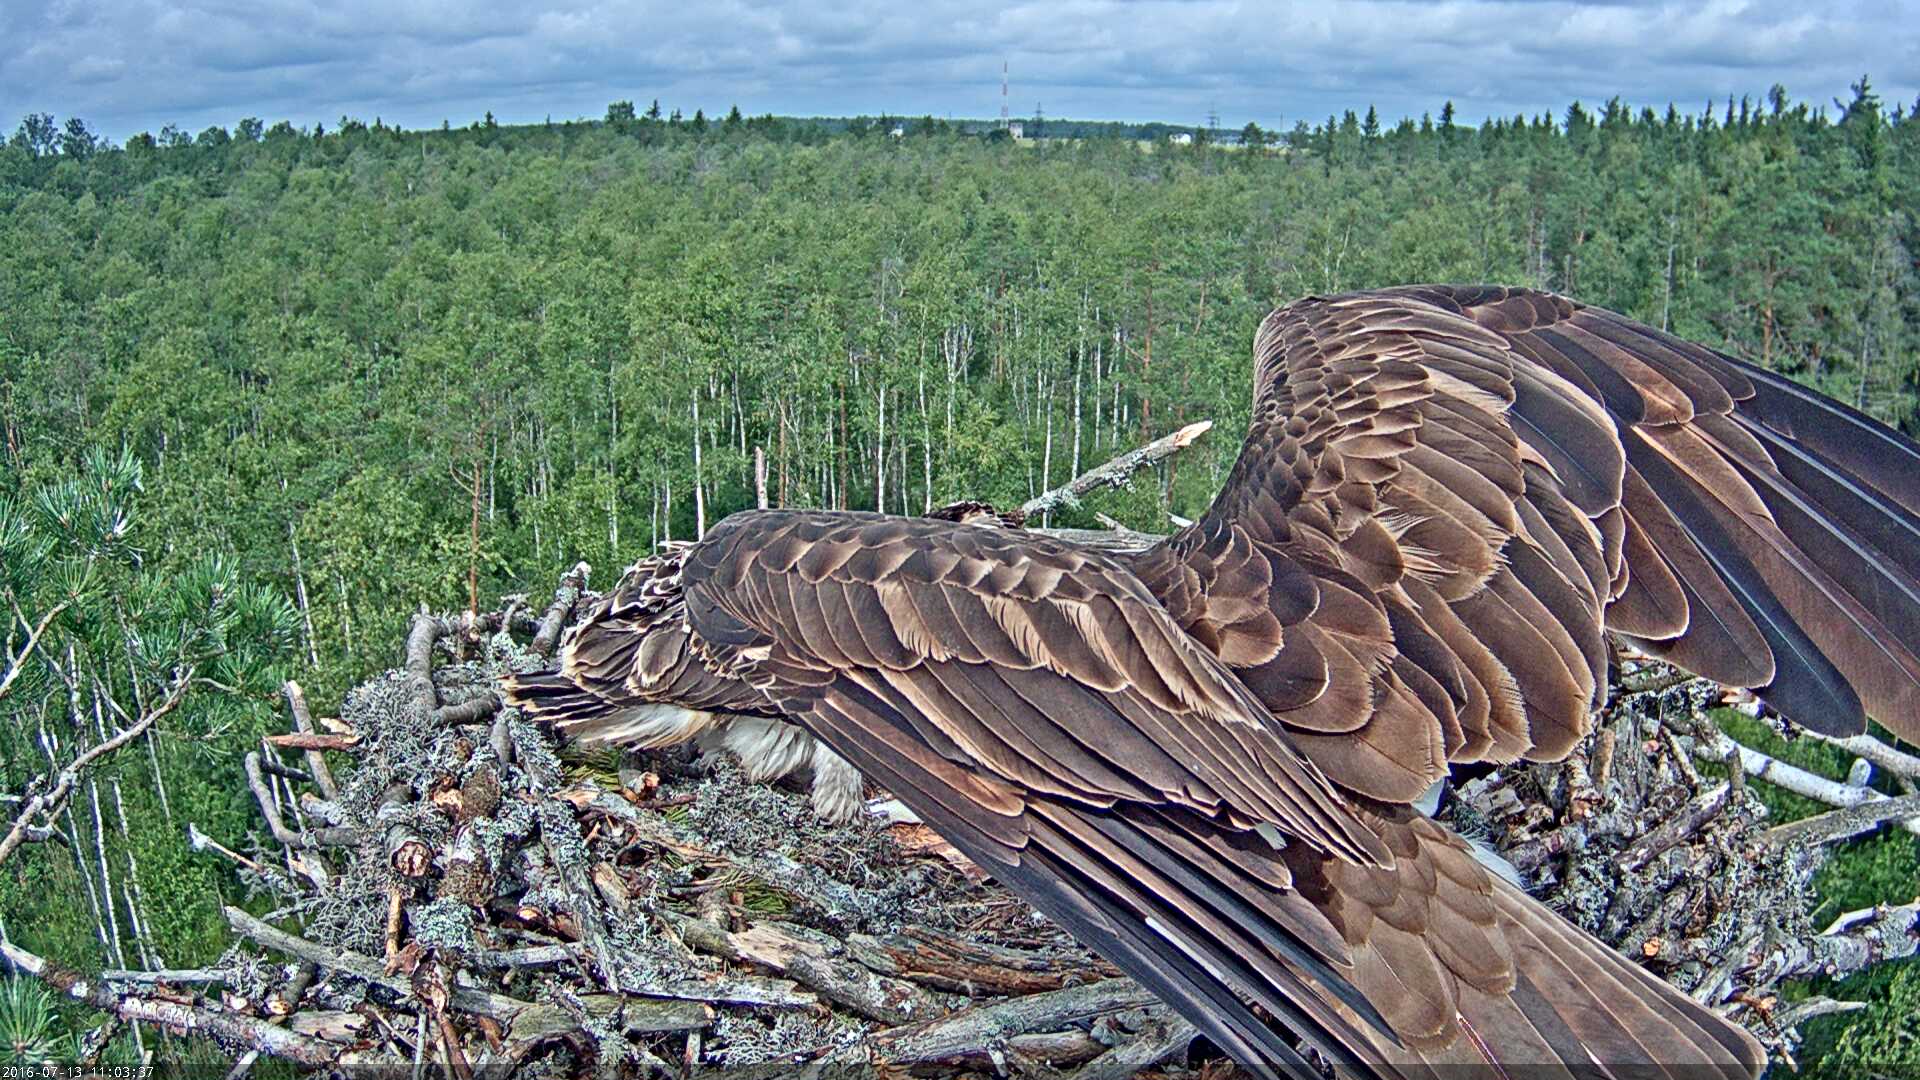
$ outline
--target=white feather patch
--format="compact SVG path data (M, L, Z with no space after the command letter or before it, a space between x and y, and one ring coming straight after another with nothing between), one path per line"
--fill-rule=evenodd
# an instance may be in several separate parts
M676 745L694 739L714 724L715 714L662 703L636 705L607 716L573 724L561 723L561 728L568 736L588 745L610 744L629 745L646 750Z

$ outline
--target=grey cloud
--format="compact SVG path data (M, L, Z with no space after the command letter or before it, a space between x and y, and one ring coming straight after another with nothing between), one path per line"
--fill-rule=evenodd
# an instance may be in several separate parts
M816 114L879 112L984 117L998 114L1000 61L1012 65L1012 110L1023 116L1040 104L1049 115L1196 122L1216 108L1224 123L1286 124L1374 103L1387 119L1433 111L1450 98L1464 118L1534 112L1619 95L1637 104L1699 106L1708 100L1763 92L1777 80L1797 96L1824 102L1867 71L1888 100L1913 100L1920 66L1920 0L1842 0L1820 11L1782 0L1479 0L1238 3L1234 0L1047 0L763 3L752 0L550 0L544 3L475 4L464 0L345 0L321 6L285 0L62 0L42 7L6 0L0 10L0 125L30 110L81 116L115 139L173 121L191 130L252 115L301 123L378 115L410 127L464 122L490 110L508 122L599 115L611 99L659 100L668 108Z

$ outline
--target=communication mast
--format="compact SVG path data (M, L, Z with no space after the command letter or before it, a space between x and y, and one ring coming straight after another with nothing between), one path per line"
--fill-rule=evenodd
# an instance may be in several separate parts
M1008 86L1008 62L1003 59L1002 96L999 123L1000 129L1005 130L1009 127Z

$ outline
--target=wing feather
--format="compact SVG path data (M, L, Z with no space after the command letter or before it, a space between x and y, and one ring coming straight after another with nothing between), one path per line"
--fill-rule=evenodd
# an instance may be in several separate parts
M1753 689L1787 718L1828 733L1859 732L1870 714L1907 739L1920 736L1920 446L1854 410L1716 351L1551 294L1494 287L1419 286L1301 301L1271 315L1255 337L1256 400L1246 445L1209 513L1133 563L1183 626L1213 619L1206 589L1166 592L1165 583L1214 581L1221 536L1243 531L1319 582L1319 604L1270 604L1280 649L1251 663L1220 653L1335 781L1376 799L1411 801L1438 744L1450 761L1559 757L1586 732L1604 683L1607 631L1720 683ZM1242 573L1229 591L1239 621L1261 583ZM1355 633L1357 605L1389 619L1389 631Z

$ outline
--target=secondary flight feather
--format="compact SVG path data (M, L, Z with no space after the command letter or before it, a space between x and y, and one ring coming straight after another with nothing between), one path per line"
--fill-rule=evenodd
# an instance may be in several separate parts
M510 683L514 702L586 735L658 744L710 727L724 714L790 718L911 807L958 848L1170 1002L1235 1058L1258 1066L1300 1066L1303 1046L1365 1074L1417 1075L1443 1064L1714 1068L1731 1077L1758 1071L1754 1040L1484 871L1461 841L1408 805L1454 762L1559 758L1583 736L1604 692L1607 632L1725 684L1751 688L1794 721L1826 731L1858 731L1869 714L1913 738L1920 634L1920 449L1870 419L1734 359L1551 294L1491 288L1423 287L1303 300L1268 317L1256 338L1254 416L1239 460L1207 515L1143 555L1112 557L1018 530L852 513L765 510L731 516L696 544L641 561L569 635L560 671Z

